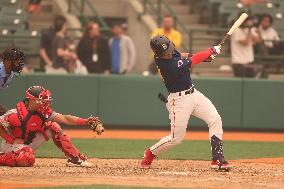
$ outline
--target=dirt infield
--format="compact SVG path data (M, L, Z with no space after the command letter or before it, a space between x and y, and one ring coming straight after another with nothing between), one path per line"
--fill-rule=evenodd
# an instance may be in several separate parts
M192 161L188 160L184 161L179 160L158 160L153 164L153 168L149 170L141 170L138 166L140 160L130 160L112 159L108 160L96 159L89 160L94 163L94 167L90 168L66 167L65 164L66 160L62 159L37 159L36 166L32 168L16 168L0 167L1 182L0 189L22 188L34 186L77 185L103 184L141 186L150 186L170 188L171 187L196 189L200 188L219 189L223 189L227 188L234 189L251 189L268 188L270 189L283 188L284 184L284 164L264 163L252 163L240 161L233 161L235 168L229 172L217 172L209 169L209 161Z
M87 139L97 137L95 138L100 138L123 139L159 139L169 134L169 131L153 130L108 130L100 136L96 136L94 133L87 130L64 130L71 138L83 138ZM251 132L225 132L223 136L223 140L247 141L272 142L284 142L284 133L273 133ZM185 140L208 140L208 132L202 131L191 131L186 134Z
M265 188L270 189L283 188L284 184L284 158L268 158L239 160L231 161L235 167L229 172L217 172L209 168L209 161L173 160L156 160L153 164L153 168L149 170L141 170L139 167L140 160L123 159L90 159L94 166L90 168L71 168L65 166L66 159L53 159L37 158L35 167L31 168L16 168L0 167L0 188L5 189L35 187L67 185L83 185L98 184L160 187L171 188L184 188L197 189L202 188L217 189L223 189L227 188L234 189L254 189ZM101 136L97 136L97 138L136 139L159 139L163 136L167 135L168 131L136 131L110 130ZM226 132L224 135L224 140L263 141L284 141L284 133L254 133L232 132ZM66 130L66 133L73 138L93 138L94 134L88 130ZM208 132L198 132L194 131L187 134L186 140L208 140Z

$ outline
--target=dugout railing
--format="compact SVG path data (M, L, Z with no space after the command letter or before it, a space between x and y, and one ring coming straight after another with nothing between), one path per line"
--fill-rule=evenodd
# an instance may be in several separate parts
M85 15L86 9L87 8L91 10L93 15L93 18L95 18L99 24L102 30L107 31L111 30L109 28L103 17L101 17L96 8L95 5L88 0L68 0L68 13L71 13L77 15L83 26L84 25L88 23L88 22L92 20L92 19Z

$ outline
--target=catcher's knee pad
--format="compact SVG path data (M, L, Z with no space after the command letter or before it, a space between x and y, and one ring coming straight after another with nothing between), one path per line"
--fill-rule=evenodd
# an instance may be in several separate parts
M34 165L35 161L35 157L33 149L30 147L28 146L14 152L14 151L6 153L7 154L0 155L0 165L4 166L17 167L31 167Z
M63 131L58 123L49 121L49 123L48 121L45 125L45 129L51 130L50 131L54 134L59 134L63 132Z

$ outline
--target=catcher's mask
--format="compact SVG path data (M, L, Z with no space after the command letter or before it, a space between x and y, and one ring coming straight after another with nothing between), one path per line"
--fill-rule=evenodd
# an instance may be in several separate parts
M12 71L19 74L22 70L24 66L24 61L25 57L24 53L20 50L16 48L7 48L2 54L3 61L11 61L11 63Z
M168 39L165 35L162 35L158 34L151 39L150 44L151 48L154 53L156 57L161 57L167 54L171 54L175 50L175 46L173 42Z
M40 112L44 111L50 107L52 103L52 95L49 90L46 89L41 86L31 86L26 92L26 98L29 100L35 100L36 104L37 104L35 108L37 112L38 111Z

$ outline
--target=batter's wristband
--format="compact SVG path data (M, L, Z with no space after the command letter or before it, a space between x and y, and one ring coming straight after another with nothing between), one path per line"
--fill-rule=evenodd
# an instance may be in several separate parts
M14 137L11 136L7 134L5 134L1 137L3 137L3 139L7 140L5 141L11 144L13 144L14 140Z
M88 121L87 119L79 118L78 118L76 122L77 125L86 125Z

